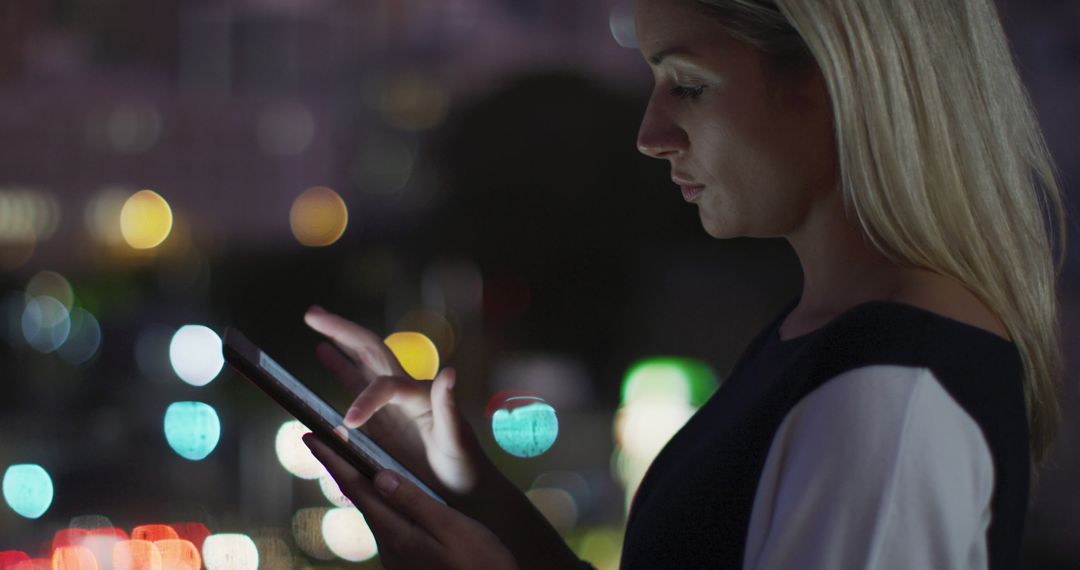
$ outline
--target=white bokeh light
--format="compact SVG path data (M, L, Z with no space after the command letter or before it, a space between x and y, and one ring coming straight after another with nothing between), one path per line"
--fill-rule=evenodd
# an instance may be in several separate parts
M242 534L216 534L207 537L203 544L202 551L203 562L207 570L257 570L259 563L258 551L254 542L249 536Z
M378 552L375 539L367 523L360 511L353 507L329 509L324 516L322 522L322 531L326 544L335 555L345 560L354 562L365 561L375 556Z
M326 499L332 504L338 507L352 507L353 503L341 490L337 482L332 476L325 475L318 478L321 491Z
M275 449L278 460L285 469L294 476L304 479L314 479L330 476L325 468L313 455L310 450L302 441L302 436L310 431L307 427L297 420L289 420L280 427L275 438Z
M169 348L170 361L174 371L183 381L194 386L204 386L213 380L220 372L224 365L221 338L212 330L202 325L184 325L173 336Z

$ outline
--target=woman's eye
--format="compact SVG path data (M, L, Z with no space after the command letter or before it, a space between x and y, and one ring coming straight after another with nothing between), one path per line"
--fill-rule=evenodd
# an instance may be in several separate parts
M702 94L704 90L704 86L690 86L674 85L671 90L673 94L680 98L687 99L695 99Z

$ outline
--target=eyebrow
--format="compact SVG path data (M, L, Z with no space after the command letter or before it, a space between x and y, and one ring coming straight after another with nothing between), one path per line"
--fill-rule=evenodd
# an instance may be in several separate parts
M691 53L688 49L676 46L672 47L666 48L649 57L648 60L652 65L659 65L666 57L673 55L690 55Z

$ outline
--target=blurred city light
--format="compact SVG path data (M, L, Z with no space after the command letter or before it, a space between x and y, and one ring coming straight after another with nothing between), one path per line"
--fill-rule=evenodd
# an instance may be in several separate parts
M536 457L551 448L558 436L558 419L554 408L540 398L515 396L508 398L502 402L492 415L491 422L494 437L500 448L512 455L522 458Z
M93 553L87 548L80 546L64 546L54 550L52 556L52 570L98 570L98 563Z
M622 529L600 527L587 530L581 540L577 553L581 558L590 562L599 570L615 570L619 568L624 534Z
M336 242L343 234L348 224L348 210L346 204L336 192L326 187L318 186L307 189L294 201L290 211L290 226L294 236L302 245L314 247L328 246Z
M358 153L352 166L352 172L356 183L362 191L380 194L392 194L403 189L412 176L417 158L416 143L393 137L380 137L366 142Z
M126 155L143 153L154 147L160 137L163 121L160 111L153 103L145 101L135 101L119 104L108 110L96 110L88 115L86 125L86 134L88 142L95 147Z
M326 507L313 507L301 509L294 514L292 521L292 528L293 538L297 546L307 555L320 560L329 560L334 558L335 554L328 547L322 532L322 522L325 516L331 509Z
M71 327L71 322L68 309L63 303L51 297L43 296L31 298L27 303L21 319L23 335L28 344L40 352L47 353L55 351L67 340Z
M306 105L290 102L271 105L263 109L259 114L256 125L256 138L260 147L265 153L275 156L287 156L300 154L308 148L315 134L315 124L313 115Z
M10 570L51 570L52 566L52 562L51 558L33 558L18 562Z
M442 359L447 359L455 351L456 337L453 326L443 315L431 310L415 309L408 312L397 321L394 329L401 331L415 331L430 339L436 348L436 355L442 355Z
M237 533L229 534L214 534L206 538L202 550L202 555L206 570L257 570L259 563L258 551L254 542L248 535Z
M131 540L144 540L152 542L156 542L160 540L178 539L179 535L171 526L163 524L148 524L144 525L139 525L133 528L131 532Z
M370 559L376 555L378 551L374 536L365 519L359 510L352 506L330 509L325 514L322 521L322 531L327 547L338 557L351 562L358 562Z
M90 312L76 306L69 314L70 322L70 332L65 342L59 347L58 352L64 360L73 365L80 365L90 360L98 351L101 345L101 329L97 320Z
M415 380L433 380L438 372L439 368L439 353L434 343L422 333L407 331L393 333L383 341L390 349L401 364L402 368Z
M58 229L61 215L59 204L55 197L45 191L27 188L0 188L0 244L34 244L50 237Z
M288 420L279 427L275 439L275 450L278 461L287 472L301 479L316 479L321 477L328 476L326 469L314 456L311 451L302 441L302 436L311 431L298 420Z
M216 448L221 434L220 421L215 409L206 403L194 401L174 402L167 409L164 419L164 433L169 446L178 454L186 459L197 461L205 458Z
M83 539L89 535L89 531L84 528L79 528L66 528L56 531L53 536L51 544L51 550L55 550L59 548L80 545Z
M68 280L56 271L39 271L29 280L25 290L28 296L33 297L46 296L55 299L63 304L69 311L74 305L75 299L73 289Z
M16 550L7 550L3 551L0 551L0 570L7 570L11 568L15 565L20 562L26 561L30 559L28 554L24 552Z
M169 359L173 369L179 378L185 382L194 386L203 386L214 380L224 366L221 338L212 330L202 325L185 325L176 331L171 340L169 347Z
M89 234L103 244L109 246L115 246L124 242L124 236L121 230L121 213L127 200L134 192L127 188L113 186L104 188L88 201L84 211L84 222Z
M161 555L157 548L152 542L145 540L125 540L117 543L114 547L112 558L114 570L163 570Z
M613 38L619 46L626 48L637 49L639 45L636 35L634 15L634 8L632 0L621 0L612 8L609 17L609 26L611 34Z
M563 489L555 488L534 488L526 492L527 497L548 521L554 527L563 534L576 527L578 517L578 508L572 496Z
M279 536L254 536L253 539L257 547L259 558L259 570L293 570L293 559L291 549L285 539Z
M671 438L694 414L695 408L686 403L676 402L635 401L622 407L617 411L615 421L615 437L617 445L647 465Z
M673 401L697 407L704 403L718 386L717 376L707 364L696 359L673 357L660 357L642 360L632 365L624 378L622 389L622 403L626 404L633 401Z
M209 528L204 523L192 522L170 523L171 527L175 529L180 539L190 542L201 552L204 543L207 537L211 535Z
M170 206L162 196L150 190L142 190L130 196L123 205L120 214L120 227L123 238L130 247L141 250L154 248L162 243L169 235L172 228L173 218Z
M375 97L377 110L381 112L385 121L392 126L407 131L422 131L430 129L441 123L445 116L449 107L448 94L434 78L418 72L407 72L391 77L379 86L379 93Z
M3 496L9 507L21 516L30 519L36 519L42 516L52 504L54 491L52 479L44 468L35 464L17 464L11 466L5 471L2 483Z
M113 554L117 545L121 542L130 539L122 529L114 528L112 529L103 529L91 531L89 534L80 540L79 544L90 551L98 562L99 567L103 570L113 570ZM114 531L110 533L104 531Z
M337 482L332 477L327 474L318 478L320 489L326 499L332 504L337 507L350 507L354 505L349 498L345 496Z
M154 542L161 555L163 570L200 570L202 566L202 561L198 550L190 541L179 539L161 539Z

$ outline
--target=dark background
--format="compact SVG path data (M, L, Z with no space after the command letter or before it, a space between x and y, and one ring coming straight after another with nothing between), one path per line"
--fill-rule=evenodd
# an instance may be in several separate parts
M137 345L189 323L239 326L293 371L344 401L313 357L317 337L300 321L305 308L316 302L387 335L414 309L440 310L454 328L455 346L444 362L458 367L461 402L496 461L525 489L541 472L581 473L593 493L568 535L574 545L592 529L620 528L623 496L611 474L612 423L623 375L633 361L656 354L702 358L723 376L749 339L801 287L798 262L784 241L710 239L670 181L667 165L638 155L633 142L652 78L636 50L619 47L611 34L627 4L570 0L3 0L0 4L0 192L32 191L51 200L56 225L32 246L6 236L0 211L0 296L18 295L39 270L55 270L69 279L79 302L101 322L103 342L95 358L78 367L25 347L9 335L0 347L0 470L19 462L46 466L57 489L52 507L41 519L27 520L0 506L0 548L33 551L77 515L103 514L122 527L180 517L207 521L216 533L287 528L293 511L326 504L313 483L290 478L273 460L273 433L286 416L228 368L203 389L181 383L166 366L156 372L136 363ZM1080 4L1072 0L999 4L1070 200L1079 178ZM1067 421L1029 517L1028 558L1031 569L1080 566L1080 501L1076 373L1071 361L1062 394ZM482 412L492 393L515 384L498 372L545 365L575 371L576 385L549 387L561 421L561 437L549 453L528 461L499 452ZM153 189L169 201L176 220L171 238L150 254L137 255L99 242L87 231L86 211L107 188ZM207 459L192 463L171 452L161 433L161 416L170 402L186 398L213 403L222 419L222 441ZM350 223L341 240L326 248L304 248L289 231L289 207L300 192L317 184L335 189L349 206ZM1070 250L1061 285L1068 356L1075 354L1080 257ZM447 296L482 282L478 303L455 309ZM295 566L348 564L315 560L296 549ZM279 139L265 137L274 117L286 117Z

